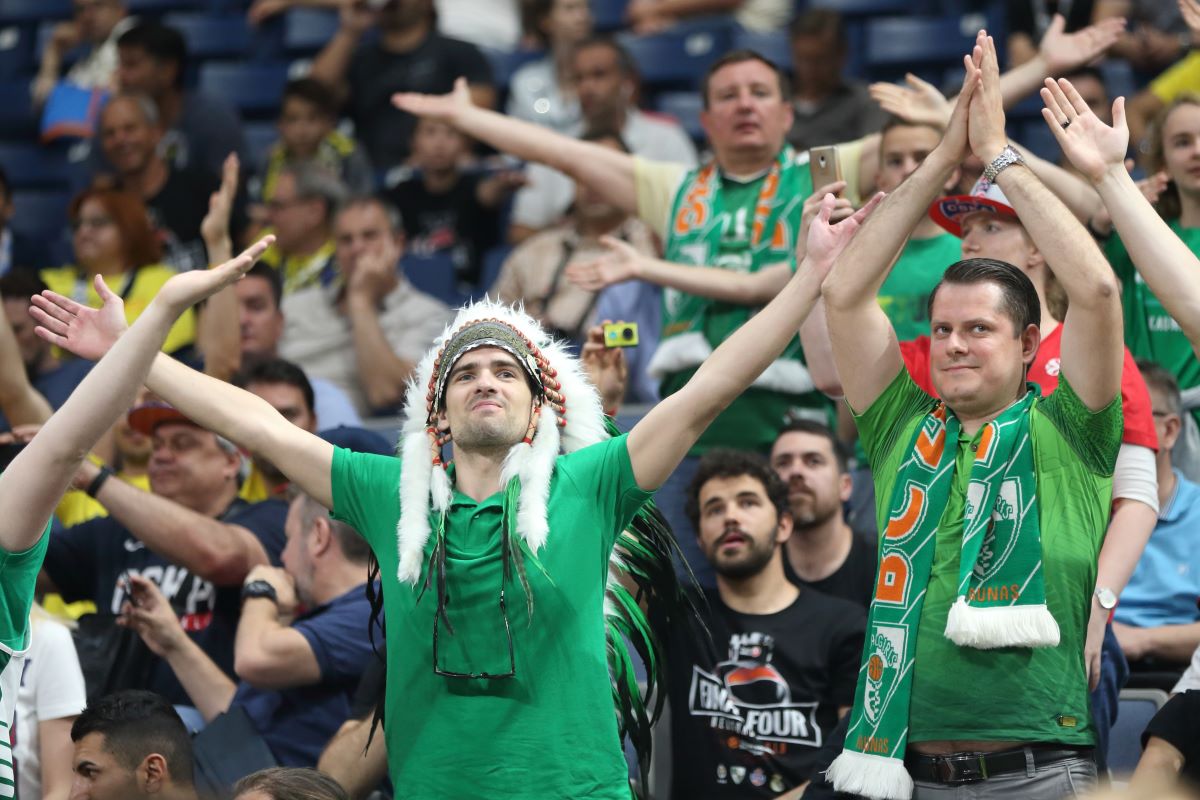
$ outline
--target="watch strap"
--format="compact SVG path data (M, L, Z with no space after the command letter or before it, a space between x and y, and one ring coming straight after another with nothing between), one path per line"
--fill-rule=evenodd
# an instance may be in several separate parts
M989 164L985 167L983 175L988 182L994 183L999 173L1013 164L1025 164L1024 160L1020 153L1010 145L1006 145L999 155Z
M244 585L241 592L241 599L244 600L251 598L265 598L277 603L278 599L277 593L275 587L265 580L253 580Z
M113 470L106 465L101 465L98 473L92 480L86 488L85 493L90 497L95 498L102 485L111 477L115 474Z

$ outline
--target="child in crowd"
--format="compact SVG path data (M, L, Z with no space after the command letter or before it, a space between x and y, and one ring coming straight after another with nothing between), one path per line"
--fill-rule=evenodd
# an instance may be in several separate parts
M512 192L524 183L523 172L504 168L500 171L462 168L470 152L470 141L447 123L428 119L419 119L413 136L411 168L402 171L397 182L388 190L388 197L401 213L410 253L417 256L450 255L458 283L478 286L482 276L482 259L488 249L500 243L500 219L502 208Z

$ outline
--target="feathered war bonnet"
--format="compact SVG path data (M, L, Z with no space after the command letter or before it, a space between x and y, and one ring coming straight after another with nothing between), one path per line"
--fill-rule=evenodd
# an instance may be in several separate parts
M424 550L431 532L430 515L444 517L448 511L453 491L440 453L453 434L437 430L437 415L444 401L447 380L455 363L464 354L480 347L497 347L511 354L525 371L534 390L531 416L526 436L510 448L501 467L501 490L517 478L520 488L516 514L516 531L534 556L545 543L548 535L547 504L554 463L560 452L568 453L609 438L598 393L585 376L579 361L525 312L495 301L483 300L463 308L420 362L406 390L400 452L402 460L399 490L401 513L398 525L399 581L417 584L421 573Z

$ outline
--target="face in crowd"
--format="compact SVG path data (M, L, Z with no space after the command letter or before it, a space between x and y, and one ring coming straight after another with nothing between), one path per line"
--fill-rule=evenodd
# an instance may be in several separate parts
M698 535L700 547L718 575L735 581L759 574L775 556L792 531L792 523L789 515L780 516L759 479L749 474L729 477L712 477L701 486L698 495Z

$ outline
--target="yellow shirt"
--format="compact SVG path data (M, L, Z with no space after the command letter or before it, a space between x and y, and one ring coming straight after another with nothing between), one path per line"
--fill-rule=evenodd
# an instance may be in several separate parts
M1175 98L1184 93L1197 91L1200 86L1200 52L1192 52L1165 71L1150 83L1148 90L1165 105L1171 103Z
M111 290L123 298L126 318L130 325L137 319L165 282L177 273L174 269L164 265L148 265L107 281ZM73 265L44 269L38 273L48 288L60 294L72 298L93 308L100 308L101 301L90 278ZM171 328L163 347L164 352L171 353L194 342L196 333L196 321L194 311L189 308Z

